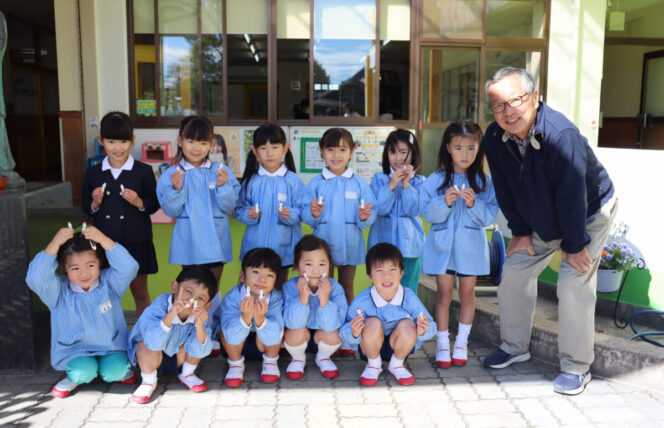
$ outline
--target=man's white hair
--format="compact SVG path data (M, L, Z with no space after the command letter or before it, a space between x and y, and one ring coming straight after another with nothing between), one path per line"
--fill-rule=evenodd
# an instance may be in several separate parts
M521 79L523 89L529 94L530 94L535 90L533 77L529 71L524 69L507 66L500 69L491 75L485 83L485 97L488 104L488 90L491 85L507 77L515 75Z

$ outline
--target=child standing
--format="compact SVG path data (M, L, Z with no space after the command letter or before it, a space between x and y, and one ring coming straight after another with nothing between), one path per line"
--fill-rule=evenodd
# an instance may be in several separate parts
M121 299L139 268L138 264L124 248L93 227L87 227L79 234L70 227L59 230L45 249L37 255L30 264L26 279L28 286L35 292L51 311L51 364L55 370L67 370L67 376L52 389L52 395L59 398L67 397L78 385L91 382L99 374L105 382L121 381L126 384L133 384L136 380L126 353L127 328L121 305ZM58 264L67 276L56 275Z
M368 249L381 242L387 242L399 247L404 257L404 275L401 283L416 294L420 276L424 238L424 233L419 213L419 194L425 177L415 174L414 170L419 167L421 158L417 140L411 132L403 129L397 129L389 134L385 143L382 160L383 172L376 172L370 186L377 199L377 217L369 232Z
M481 144L482 133L480 127L473 122L459 121L450 124L444 133L438 155L438 170L426 179L420 199L420 209L424 218L431 226L425 243L422 269L424 273L436 275L437 286L436 319L438 326L437 353L436 360L438 367L449 367L453 364L465 366L467 359L467 342L474 316L475 304L475 284L477 275L487 275L490 269L487 241L484 227L494 222L499 209L491 179L483 173L484 156ZM452 356L450 350L448 326L449 322L449 309L453 294L455 276L459 277L459 296L461 307L458 330Z
M128 354L134 364L138 364L141 370L142 382L130 399L139 404L147 403L157 386L158 369L166 359L163 354L169 357L175 356L178 366L183 368L177 379L193 392L201 392L207 389L205 382L196 376L194 372L200 360L210 353L212 346L210 338L211 330L204 325L208 317L207 308L211 305L210 301L218 286L215 278L208 268L199 266L184 267L171 286L172 293L161 295L148 307L131 331L128 342Z
M375 220L376 214L371 210L376 198L366 181L347 166L352 156L355 146L351 133L344 128L330 128L324 133L319 142L321 155L326 164L321 174L313 178L308 185L309 194L315 197L310 203L310 209L303 211L303 220L313 228L313 234L327 241L331 249L333 261L338 270L338 281L344 289L347 303L354 298L354 280L356 266L363 263L366 252L362 230L371 226ZM346 355L353 354L353 350L344 341L341 346L341 354Z
M388 243L380 243L369 249L366 258L366 270L374 286L362 291L351 304L346 316L346 321L341 330L341 337L355 347L359 345L361 357L367 360L367 365L360 377L360 384L367 386L375 385L382 370L382 359L389 360L388 369L400 385L411 385L416 380L403 364L407 356L420 348L423 342L433 337L437 323L428 321L432 318L422 303L412 290L403 287L400 283L403 273L403 257L398 248Z
M247 252L242 261L242 269L240 275L240 283L226 294L220 308L221 328L221 341L228 358L229 368L225 378L225 386L234 387L242 385L245 359L256 360L262 358L263 362L261 376L262 382L273 383L278 381L280 374L277 364L284 327L282 312L283 308L282 294L274 288L282 264L279 255L269 248L256 248Z
M241 259L251 249L259 247L268 247L274 249L281 258L282 265L276 284L278 291L287 279L289 268L293 263L293 252L295 245L302 236L301 225L301 213L304 207L302 197L306 190L302 180L297 176L294 161L283 129L276 124L268 123L258 127L253 134L253 143L246 162L240 195L235 212L235 217L241 222L247 224L246 230L243 237L240 255Z
M81 188L82 201L81 206L85 214L92 217L95 227L111 239L123 245L139 264L138 274L129 287L135 302L138 317L150 303L147 275L157 273L158 267L154 245L150 215L158 210L159 204L157 199L155 177L151 167L132 158L131 152L135 138L132 121L127 114L118 111L108 113L102 118L99 139L106 155L102 162L88 169L84 176Z
M208 157L213 142L213 126L207 118L201 116L185 117L178 141L178 151L170 167L162 174L157 185L157 195L165 213L175 218L175 222L169 256L169 263L186 266L202 265L210 269L219 283L224 264L232 260L232 244L229 222L229 214L235 205L239 188L239 184L229 169L222 164L211 162Z
M290 279L284 286L284 320L286 328L284 336L284 345L293 358L287 369L287 378L292 379L302 379L306 361L305 353L309 347L317 349L315 362L321 371L323 377L335 379L338 375L338 368L329 358L341 344L339 330L344 323L346 311L348 307L343 289L339 283L326 275L332 270L331 253L328 243L313 235L305 235L295 247L295 267L301 276Z

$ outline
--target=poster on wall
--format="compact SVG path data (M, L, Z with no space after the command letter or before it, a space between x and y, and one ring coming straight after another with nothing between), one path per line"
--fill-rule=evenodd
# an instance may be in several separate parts
M240 177L242 175L244 167L245 151L243 150L244 144L244 128L234 127L226 127L216 126L214 129L214 133L223 137L225 143L227 148L227 160L226 164L236 177ZM215 146L211 149L210 158L213 162L220 162L223 158L220 147L215 142Z
M347 128L353 137L354 141L358 146L349 165L357 174L370 181L374 174L382 170L381 163L384 144L387 135L395 129L391 127L368 128ZM320 173L325 164L321 157L318 143L322 135L329 128L325 127L305 127L299 128L291 127L291 139L293 145L300 148L299 165L298 171L305 173Z

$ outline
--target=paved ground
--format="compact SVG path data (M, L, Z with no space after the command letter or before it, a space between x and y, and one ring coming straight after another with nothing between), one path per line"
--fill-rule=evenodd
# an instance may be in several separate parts
M199 374L208 382L209 390L199 394L190 393L171 376L163 377L152 401L146 405L136 405L128 401L134 386L97 383L78 388L68 399L53 399L48 392L63 374L50 371L40 375L18 376L0 376L0 426L47 427L100 427L104 426L135 427L314 427L340 426L347 427L476 427L567 426L664 427L664 393L650 391L634 385L594 378L584 394L574 397L562 396L553 392L551 382L557 373L557 367L538 361L522 363L503 370L489 370L482 368L479 360L494 349L484 343L472 342L468 366L448 369L437 369L433 363L435 342L427 342L423 349L408 359L407 364L416 376L416 385L407 387L399 386L384 370L376 387L360 387L358 381L364 363L353 358L337 359L341 376L335 381L324 380L316 369L308 366L303 381L290 381L283 376L289 356L281 358L282 379L275 386L260 383L258 363L248 363L243 388L229 389L222 385L226 364L220 357L204 360Z

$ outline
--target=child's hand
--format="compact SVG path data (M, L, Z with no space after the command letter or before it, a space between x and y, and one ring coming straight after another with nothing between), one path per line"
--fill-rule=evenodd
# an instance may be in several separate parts
M319 307L323 307L327 305L331 291L332 286L327 277L325 278L318 278L318 287L319 293L318 291L319 303Z
M132 205L139 209L143 209L144 205L142 200L135 191L131 190L132 189L125 188L121 193L121 197Z
M100 186L96 188L95 188L92 193L92 207L95 211L96 210L100 207L103 201L104 193L101 186Z
M173 189L177 190L181 190L182 188L183 182L184 172L179 169L179 166L171 176L171 180L173 188Z
M362 314L358 314L357 316L352 319L350 323L353 337L356 338L361 334L365 325L364 321L364 317Z
M464 200L468 208L472 208L474 206L475 198L476 195L473 189L469 187L466 188L460 191L460 195Z
M197 329L201 328L204 329L204 325L206 321L208 318L208 313L206 309L202 306L197 306L193 311L193 313L195 317L195 325Z
M445 195L445 202L449 208L450 207L451 207L453 203L457 200L459 196L459 192L452 187L450 187L446 190Z
M358 204L358 214L361 221L365 221L366 220L371 216L371 212L372 204L365 203L364 208L361 208Z
M49 255L57 255L59 248L66 242L73 237L75 232L73 228L66 227L58 230L58 231L45 249L44 252Z
M388 187L390 190L394 190L398 185L400 181L402 181L405 177L405 172L402 167L399 169L394 171L391 178L389 184L388 182Z
M319 204L318 199L314 198L311 202L310 207L312 215L314 218L318 218L321 214L323 209L324 203Z
M219 187L224 185L228 179L228 173L222 165L216 172L217 176L216 182L216 186Z
M417 332L418 336L422 336L427 330L429 326L429 320L426 315L423 314L425 313L421 313L417 318Z
M88 226L82 233L85 238L92 241L99 243L105 250L109 250L115 246L115 242L109 238L98 229L93 226Z
M296 284L297 289L299 293L299 299L302 305L308 305L308 300L311 293L310 289L308 285L308 279L304 278L302 275L298 280Z
M242 318L246 325L251 325L251 321L254 315L254 303L255 299L253 296L249 296L242 299L240 306L240 310L242 313Z
M290 214L289 209L287 206L283 206L281 210L279 210L279 218L286 220L289 219Z
M257 211L255 205L252 205L249 210L247 216L248 214L248 218L253 219L255 219L259 217L259 211Z
M164 324L169 328L172 324L173 320L178 314L186 309L186 305L184 301L179 301L174 303L173 304L171 310L167 313L163 319Z
M268 310L268 305L267 301L263 298L259 298L255 300L254 305L254 316L257 317L264 317ZM257 321L257 325L262 324Z
M405 190L406 189L410 186L410 181L414 176L414 167L411 165L407 165L406 169L404 170L405 174L405 175L402 180L402 186Z

